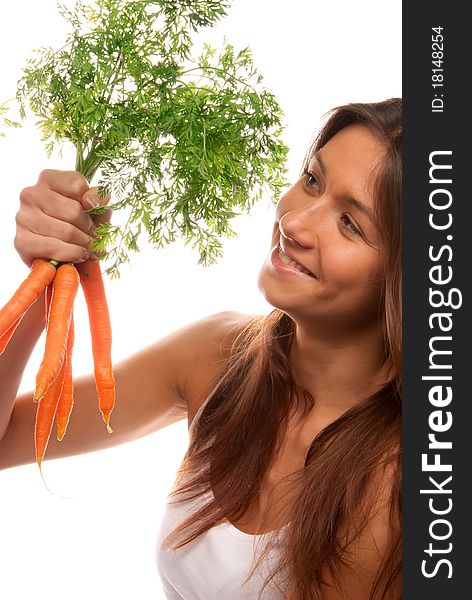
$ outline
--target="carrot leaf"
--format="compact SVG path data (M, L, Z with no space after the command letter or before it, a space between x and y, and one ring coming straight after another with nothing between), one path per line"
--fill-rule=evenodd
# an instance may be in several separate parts
M72 143L76 150L76 168L91 182L95 177L101 189L111 190L116 224L104 223L98 226L96 247L109 262L108 273L118 277L120 265L128 261L144 235L156 249L181 238L199 252L199 262L206 265L216 262L222 254L222 238L235 235L230 222L237 215L248 211L266 193L276 201L286 183L284 166L288 149L282 140L282 111L273 93L263 86L263 77L256 71L250 49L237 50L225 40L220 50L205 44L197 57L192 56L193 40L198 29L213 25L226 14L230 4L228 0L95 0L92 5L79 0L72 9L59 7L70 29L63 47L59 49L40 48L28 62L19 81L17 96L23 117L29 109L35 114L48 154L64 142Z
M5 116L8 111L10 107L6 105L12 100L8 100L0 104L0 122L1 126L4 126L12 128L16 128L21 126L21 124L17 122L12 120ZM0 128L0 137L5 137L5 132Z

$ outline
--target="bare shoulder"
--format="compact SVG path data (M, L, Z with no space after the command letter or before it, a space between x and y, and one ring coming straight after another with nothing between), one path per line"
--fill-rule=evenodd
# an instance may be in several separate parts
M234 336L251 317L242 313L230 312L224 312L211 315L177 329L124 361L116 366L115 375L117 390L117 404L122 408L116 411L115 424L120 424L123 435L127 440L159 429L185 417L190 421L201 403L209 392L219 373L226 363Z
M234 311L224 311L215 313L187 325L175 332L186 344L190 344L200 351L209 352L223 350L232 344L237 333L250 321L257 316L245 313ZM203 346L201 342L206 342Z
M189 423L202 403L216 384L221 373L228 361L233 344L237 336L241 331L256 315L232 311L225 311L210 315L185 327L174 334L176 336L174 348L177 358L178 368L175 377L179 393L185 400L187 407Z

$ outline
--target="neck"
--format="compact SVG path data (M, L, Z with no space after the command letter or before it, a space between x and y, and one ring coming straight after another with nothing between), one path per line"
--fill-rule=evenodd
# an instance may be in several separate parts
M317 408L336 413L343 413L364 397L377 390L382 384L382 367L384 352L384 343L382 333L378 324L374 327L355 332L356 335L323 337L297 322L289 356L290 365L296 382L313 396Z

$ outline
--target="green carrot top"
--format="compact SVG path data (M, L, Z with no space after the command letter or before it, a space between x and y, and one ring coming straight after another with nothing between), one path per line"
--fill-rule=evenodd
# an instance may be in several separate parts
M87 4L78 0L73 9L59 8L71 30L61 49L42 48L28 61L18 85L17 95L22 116L26 116L28 105L37 118L49 156L58 142L70 141L76 149L76 167L90 182L97 175L97 185L112 192L114 211L122 211L121 223L104 223L98 227L95 250L101 250L109 262L108 273L117 277L120 265L129 259L129 250L137 251L140 237L144 232L153 246L159 248L180 237L198 249L200 264L212 264L222 253L221 238L235 235L230 223L233 216L249 210L266 191L276 200L285 184L284 165L288 148L281 142L282 112L273 94L262 86L262 76L256 72L249 48L238 52L226 41L218 52L207 44L197 58L191 58L192 32L203 26L210 26L226 14L230 2L222 0L100 0Z

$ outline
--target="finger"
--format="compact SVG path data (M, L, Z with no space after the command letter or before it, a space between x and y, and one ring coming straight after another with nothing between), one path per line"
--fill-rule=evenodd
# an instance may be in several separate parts
M86 233L72 223L60 219L54 218L38 209L18 213L16 219L17 225L27 231L43 236L56 238L70 244L82 246L85 249L91 250L94 237Z
M110 210L107 210L100 214L95 215L91 215L91 216L96 227L101 224L105 223L110 222L112 217L113 212L110 208Z
M47 260L54 260L60 262L66 262L79 263L85 261L90 256L90 252L81 246L68 243L53 237L39 235L31 232L27 235L28 241L28 250L30 255L39 258L43 258Z
M48 169L41 172L38 180L38 184L45 185L50 189L60 194L79 201L83 195L89 188L86 178L80 173L76 171L65 171Z
M93 236L96 226L90 215L83 210L81 203L56 192L50 190L41 192L41 190L36 190L33 192L37 196L34 203L31 203L32 210L39 208L44 213L50 217L72 224L86 234Z
M93 187L86 191L81 200L82 206L87 210L108 204L111 198L111 194L108 191L105 195L99 194L99 187ZM96 226L106 222L111 222L112 210L110 209L98 214L91 214L90 216Z
M111 195L108 191L105 194L99 193L99 187L94 186L90 188L82 195L81 199L81 203L84 209L85 210L89 210L97 207L106 205L110 201Z

